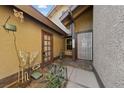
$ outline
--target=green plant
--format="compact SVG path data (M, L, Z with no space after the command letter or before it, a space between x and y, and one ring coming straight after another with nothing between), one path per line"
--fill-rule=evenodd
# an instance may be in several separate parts
M53 88L57 88L61 87L62 81L64 80L60 80L60 78L52 74L49 74L47 78L48 82L48 86L46 87Z
M49 70L47 74L46 73L46 77L48 81L48 86L46 87L53 88L60 88L62 86L63 80L64 82L66 75L65 77L66 73L66 68L60 65L56 64L52 64L49 68Z

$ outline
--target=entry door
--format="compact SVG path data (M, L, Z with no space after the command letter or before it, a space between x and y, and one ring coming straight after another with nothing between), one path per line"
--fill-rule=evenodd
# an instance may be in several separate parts
M53 46L53 43L52 45L53 39L52 34L51 34L47 32L43 32L43 37L42 48L43 46L42 50L43 48L42 52L43 50L42 55L43 55L42 58L44 64L46 64L52 62L53 56L53 48L52 50Z
M77 39L78 43L77 41L78 47L78 59L92 60L92 32L84 32L86 33L81 33L77 34Z

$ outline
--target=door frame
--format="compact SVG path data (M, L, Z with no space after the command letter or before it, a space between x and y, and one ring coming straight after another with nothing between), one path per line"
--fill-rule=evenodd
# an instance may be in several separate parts
M79 32L76 32L76 59L79 60L87 60L85 59L79 59L78 56L78 45L77 42L78 44L78 39L77 38L78 34L83 33L88 33L92 32L92 60L90 61L93 61L93 30L92 29L90 30L83 31Z
M41 36L42 41L41 39L42 47L41 45L42 49L41 52L42 60L41 58L43 66L45 66L53 62L53 34L49 32L42 30L41 33L42 38ZM44 35L45 33L50 35L51 37L51 61L46 63L45 64L43 55L44 45Z

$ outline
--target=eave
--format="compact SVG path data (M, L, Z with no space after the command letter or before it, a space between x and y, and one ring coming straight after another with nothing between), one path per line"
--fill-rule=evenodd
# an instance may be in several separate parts
M70 7L70 11L71 11L73 16L72 16L74 20L82 13L87 9L92 6L88 5L73 5L71 6ZM60 18L61 22L66 26L71 22L69 15L68 9Z
M60 34L65 36L66 34L64 31L55 24L50 20L42 14L35 9L31 6L17 5L14 6L19 9L25 13L29 15L38 21L42 23L50 28L56 32Z

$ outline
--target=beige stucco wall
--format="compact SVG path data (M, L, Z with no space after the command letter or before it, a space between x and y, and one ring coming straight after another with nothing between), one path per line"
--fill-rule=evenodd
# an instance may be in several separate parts
M94 29L93 28L93 10L92 9L94 8L89 8L91 9L88 9L79 16L75 21L75 31L78 32L86 31Z
M64 50L64 37L62 37L56 34L54 34L53 39L54 43L53 41L53 56L56 57L60 54L60 52Z
M30 18L25 14L24 13L25 18L23 23L20 23L19 19L14 16L13 13L12 7L4 6L0 6L0 25L3 25L6 20L8 16L11 16L11 19L7 22L10 24L12 24L16 25L17 29L17 32L15 33L17 40L17 44L18 50L25 50L29 52L35 51L39 51L40 54L39 55L37 59L36 58L36 63L38 63L42 62L41 57L42 57L41 53L42 51L41 44L42 46L41 39L41 33L42 25L38 23L31 18ZM9 32L9 33L4 30L3 27L0 27L0 79L1 79L17 72L18 70L18 63L19 63L17 58L15 49L14 48L13 36L12 32ZM53 47L55 53L53 53L55 57L56 56L59 54L60 50L62 47L63 42L61 36L57 34L53 33L53 42L55 45Z

